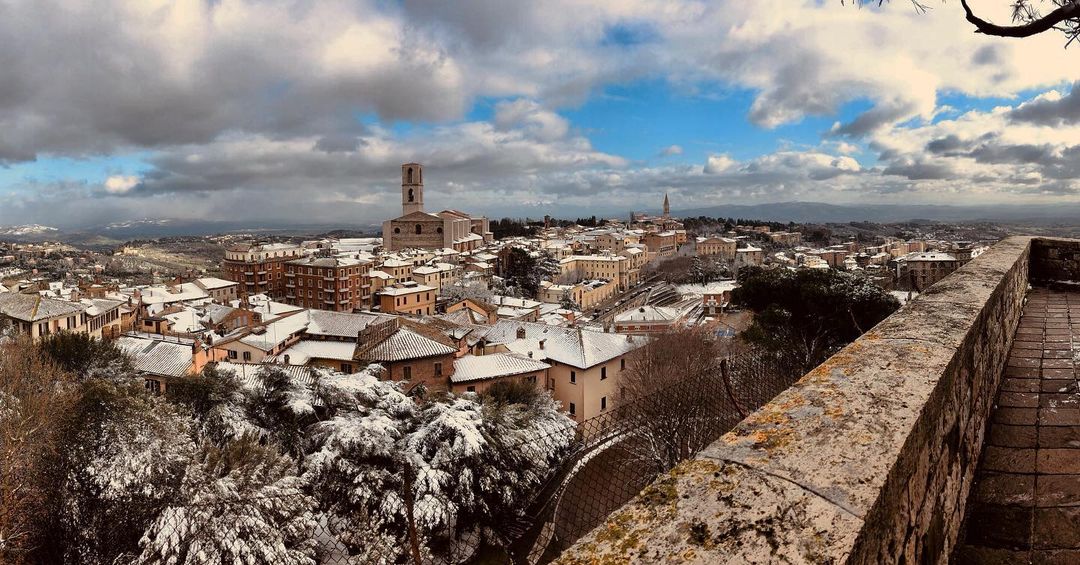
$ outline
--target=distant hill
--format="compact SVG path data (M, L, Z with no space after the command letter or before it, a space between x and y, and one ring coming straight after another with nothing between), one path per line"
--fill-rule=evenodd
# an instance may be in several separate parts
M726 205L673 211L672 215L679 217L729 217L781 222L812 223L838 223L856 221L885 222L904 222L912 220L951 221L1020 221L1042 223L1062 223L1080 224L1080 204L1038 205L959 206L929 205L840 205L815 202L783 202L755 205Z
M50 240L85 245L113 245L135 239L152 239L175 236L199 236L229 233L239 233L289 235L312 235L334 231L354 237L379 234L382 230L376 225L344 226L340 224L329 224L291 225L271 224L261 225L251 222L204 221L163 218L147 218L72 229L60 229L41 225L0 226L0 240L31 242Z

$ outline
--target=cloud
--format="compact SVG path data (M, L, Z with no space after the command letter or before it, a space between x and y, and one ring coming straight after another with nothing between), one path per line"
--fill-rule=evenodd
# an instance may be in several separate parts
M107 178L104 183L104 188L107 193L117 195L126 194L136 187L141 180L135 176L127 176L115 175Z
M1064 95L1054 89L1030 101L1020 105L1009 113L1009 117L1013 122L1022 123L1022 122L1050 126L1058 126L1068 124L1075 124L1080 122L1080 82L1075 82L1068 94Z
M661 149L658 154L662 157L681 155L683 152L683 148L679 145L670 145Z
M735 161L725 154L720 154L716 155L708 155L704 168L704 172L707 174L717 174L730 169L736 165Z
M75 178L55 182L9 181L0 221L106 217L113 215L257 218L370 222L396 212L397 164L415 159L428 165L429 202L497 214L601 206L654 207L660 190L686 203L804 198L928 200L1073 194L1080 94L1054 92L985 112L946 111L938 96L1003 98L1057 86L1073 78L1071 55L1052 34L1010 43L969 33L959 3L949 2L922 16L901 2L872 10L852 10L830 2L664 1L539 2L327 0L315 3L239 0L205 2L46 0L5 5L0 31L0 164L50 157L97 159L138 154L147 167L137 178L118 175L98 184ZM832 121L854 101L866 110L840 124L816 146L733 155L718 152L695 164L672 164L678 144L641 163L597 147L570 115L607 87L653 80L671 89L706 97L738 89L754 97L745 118L760 128L776 128L819 115ZM866 167L851 156L874 154Z

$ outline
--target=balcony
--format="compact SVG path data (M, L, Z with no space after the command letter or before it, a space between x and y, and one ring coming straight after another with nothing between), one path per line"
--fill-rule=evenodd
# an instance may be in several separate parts
M621 562L631 555L640 563L692 562L699 563L986 563L1079 562L1080 538L1075 529L1080 516L1080 384L1080 285L1061 281L1080 281L1080 241L1013 236L946 277L798 381L699 454L659 478L560 557L556 563Z
M287 272L283 275L285 275L285 277L293 278L296 276L295 273L291 272Z

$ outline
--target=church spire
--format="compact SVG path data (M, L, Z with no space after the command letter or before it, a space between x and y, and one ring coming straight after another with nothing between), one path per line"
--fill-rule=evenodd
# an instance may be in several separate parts
M670 217L670 208L668 195L669 194L665 193L663 204L663 217L666 218Z

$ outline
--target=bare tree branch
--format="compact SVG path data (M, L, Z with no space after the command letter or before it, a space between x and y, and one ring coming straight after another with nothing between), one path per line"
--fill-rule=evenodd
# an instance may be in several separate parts
M1022 24L1010 26L1003 26L991 23L975 15L969 5L967 0L960 0L966 15L966 19L976 27L978 32L993 36L1019 38L1029 37L1052 29L1056 29L1064 22L1080 18L1080 1L1072 0L1059 6L1058 8L1043 16L1033 18ZM1035 16L1034 12L1028 15Z

